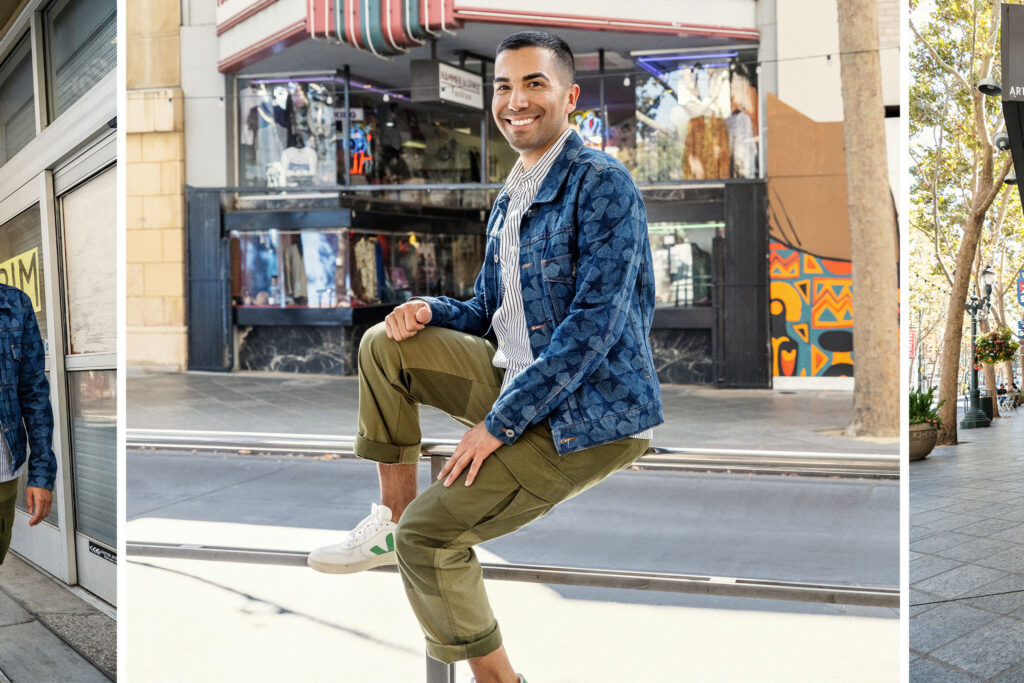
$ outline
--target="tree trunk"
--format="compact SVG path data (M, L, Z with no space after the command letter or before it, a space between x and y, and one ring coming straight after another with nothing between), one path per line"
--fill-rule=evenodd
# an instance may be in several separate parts
M900 393L898 328L899 324L897 267L898 255L897 230L888 175L884 117L878 49L878 12L876 0L837 0L844 123L844 144L846 163L853 277L855 378L853 419L846 429L847 435L899 436Z
M992 415L993 419L1001 417L998 410L996 394L995 373L995 365L988 363L982 363L982 369L980 372L985 376L985 391L980 392L980 396L989 396L992 402ZM987 319L979 313L978 331L978 335L987 334L991 331L991 327Z

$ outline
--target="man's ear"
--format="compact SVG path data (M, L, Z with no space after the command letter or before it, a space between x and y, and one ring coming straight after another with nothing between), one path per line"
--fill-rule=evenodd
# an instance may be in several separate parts
M580 88L578 84L572 84L568 90L568 97L566 115L573 112L576 108L578 97L580 92Z

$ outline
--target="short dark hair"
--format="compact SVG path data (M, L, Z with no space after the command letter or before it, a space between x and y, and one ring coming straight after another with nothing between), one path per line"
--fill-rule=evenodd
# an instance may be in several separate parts
M511 35L502 40L496 48L495 57L505 50L515 50L527 47L538 47L547 49L553 52L568 78L569 85L575 84L575 65L573 53L568 44L561 38L551 33L540 31L522 31Z

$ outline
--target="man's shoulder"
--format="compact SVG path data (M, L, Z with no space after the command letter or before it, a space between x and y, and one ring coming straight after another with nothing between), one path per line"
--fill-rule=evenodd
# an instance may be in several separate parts
M614 183L635 187L635 182L631 174L621 162L611 155L598 149L583 146L576 158L575 162L581 170L580 180L583 181L600 173L602 180L616 182Z
M0 306L6 305L7 307L18 306L24 306L26 301L30 301L29 297L24 291L12 286L4 284L0 284Z

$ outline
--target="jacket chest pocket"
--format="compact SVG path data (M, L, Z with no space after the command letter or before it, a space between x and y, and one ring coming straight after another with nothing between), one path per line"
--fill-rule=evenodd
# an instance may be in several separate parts
M544 289L555 321L560 322L566 317L569 306L575 294L576 263L569 252L550 258L542 259L540 263Z

